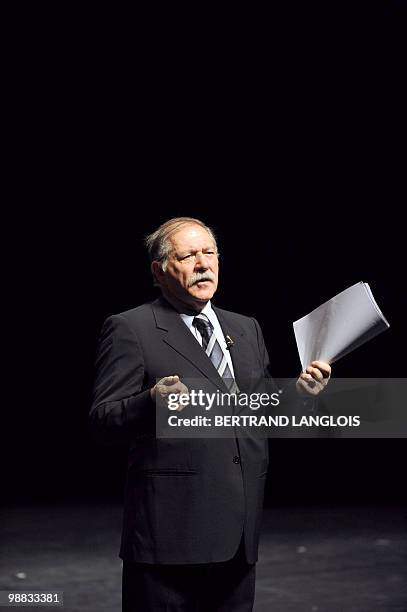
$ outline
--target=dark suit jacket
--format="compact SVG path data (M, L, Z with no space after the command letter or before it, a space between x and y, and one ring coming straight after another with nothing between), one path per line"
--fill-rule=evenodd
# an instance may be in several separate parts
M122 539L120 557L138 562L172 564L191 564L226 561L234 556L243 534L247 561L253 564L257 559L258 541L268 460L267 440L247 438L211 439L155 439L155 406L150 397L150 389L161 377L177 374L182 378L204 378L212 383L214 388L223 388L223 382L213 365L178 314L163 298L108 318L102 328L97 357L97 372L90 418L93 430L110 439L125 436L130 443ZM269 360L260 327L254 319L214 307L224 333L230 335L235 342L231 352L237 384L244 384L244 379L268 377Z

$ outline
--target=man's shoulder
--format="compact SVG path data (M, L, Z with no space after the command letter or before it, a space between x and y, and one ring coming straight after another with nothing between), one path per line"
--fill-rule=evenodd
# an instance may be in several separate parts
M107 318L115 321L124 320L129 323L142 323L151 320L153 307L157 300L155 300L121 312L113 314Z
M132 308L121 312L116 316L121 316L125 318L129 318L142 316L146 313L151 311L154 302L148 302Z

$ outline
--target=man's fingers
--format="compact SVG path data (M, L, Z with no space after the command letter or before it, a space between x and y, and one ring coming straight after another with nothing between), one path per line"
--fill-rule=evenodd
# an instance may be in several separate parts
M316 395L320 392L321 388L321 385L319 384L311 377L311 380L306 380L300 376L300 377L297 382L297 389L300 388L302 392L308 394L312 395Z
M178 375L174 375L172 376L168 376L163 378L157 383L156 387L160 397L165 402L169 402L169 396L172 395L172 401L176 403L180 395L184 396L188 395L189 391L185 384L182 383ZM180 403L177 407L173 407L177 411L182 411L185 406Z
M310 363L312 364L305 369L300 375L297 382L297 388L311 395L318 395L327 385L329 381L331 373L331 368L329 364L322 361L317 360Z
M179 376L177 375L172 375L174 376L170 376L164 377L157 382L156 387L159 391L162 394L166 394L170 392L172 392L171 391L170 387L179 382Z
M157 385L157 389L162 400L167 403L171 398L172 405L171 409L180 412L185 408L185 403L178 403L180 396L183 396L184 402L187 395L189 399L189 391L186 385L181 382L178 375L162 378Z
M317 382L317 381L310 373L306 372L302 372L299 378L305 383L309 384L310 386L314 386Z
M331 367L328 363L321 361L312 361L311 365L320 370L325 378L329 378L331 374Z
M297 384L297 388L300 387L302 391L308 394L314 395L318 395L322 390L324 388L324 384L316 380L309 374L303 372L298 379Z
M188 388L180 381L175 384L171 386L172 387L167 389L171 392L169 393L188 393Z
M159 384L170 385L177 383L179 381L179 377L178 375L175 375L171 376L165 377L159 381Z
M162 384L158 383L158 388L162 394L169 395L167 394L178 393L188 393L188 389L185 384L178 380L177 382L170 384Z
M317 368L309 366L308 368L307 366L306 372L312 376L313 378L319 382L322 382L324 378L324 376L322 372Z

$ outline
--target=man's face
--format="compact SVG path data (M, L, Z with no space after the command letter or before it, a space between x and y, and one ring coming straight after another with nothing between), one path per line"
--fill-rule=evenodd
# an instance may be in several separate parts
M171 236L170 240L172 248L165 271L161 270L158 264L153 266L158 280L164 293L195 309L201 309L207 301L211 299L217 289L218 281L218 258L215 245L207 231L202 226L190 224L182 228Z

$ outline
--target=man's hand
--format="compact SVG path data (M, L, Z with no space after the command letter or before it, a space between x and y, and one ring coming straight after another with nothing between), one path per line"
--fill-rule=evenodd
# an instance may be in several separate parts
M188 388L180 380L179 375L174 375L165 377L159 380L156 384L150 391L153 401L162 401L166 406L168 403L168 398L169 394L188 394L189 392ZM182 405L178 405L177 411L182 411L186 407Z
M331 368L328 363L320 361L313 361L309 367L307 367L305 372L302 372L297 381L296 385L298 393L305 393L311 395L316 396L324 390L328 383L331 375Z

